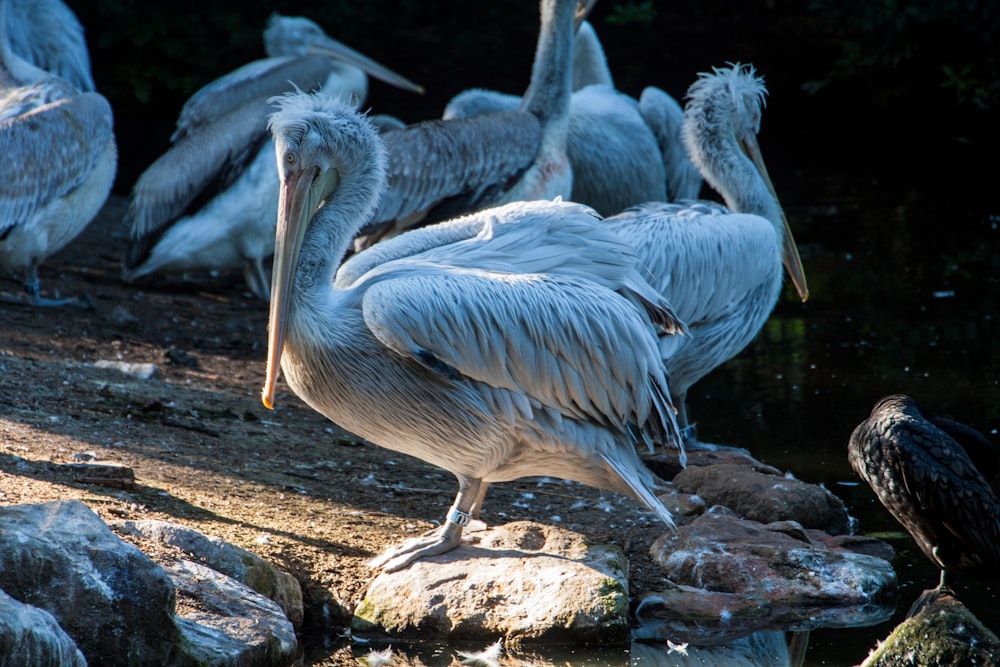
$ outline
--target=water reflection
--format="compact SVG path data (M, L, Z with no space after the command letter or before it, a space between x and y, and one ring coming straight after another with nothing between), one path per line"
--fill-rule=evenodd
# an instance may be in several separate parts
M382 648L356 648L353 655L360 663L373 666L381 663L395 667L456 667L460 665L474 665L481 667L657 667L783 667L790 664L788 641L784 632L758 632L725 645L706 647L698 647L685 644L649 643L633 642L629 648L602 649L586 647L575 648L562 647L540 650L516 648L497 651L451 646L404 645Z

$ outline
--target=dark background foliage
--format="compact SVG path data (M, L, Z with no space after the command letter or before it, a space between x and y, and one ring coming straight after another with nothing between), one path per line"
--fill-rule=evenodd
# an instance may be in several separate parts
M988 121L998 108L1000 3L968 0L700 0L696 2L600 0L591 17L604 45L619 89L636 96L645 85L657 85L680 99L697 73L730 61L752 62L765 77L771 93L762 139L774 170L854 166L888 158L934 162L973 159L993 141ZM263 54L261 32L271 12L312 17L330 34L426 86L422 97L372 82L368 104L373 111L390 113L410 122L438 116L450 96L473 85L520 93L528 80L538 26L537 3L532 0L457 1L389 0L197 2L193 0L76 0L70 2L87 31L97 85L114 105L121 157L116 192L127 193L138 174L165 149L176 115L185 99L203 84Z

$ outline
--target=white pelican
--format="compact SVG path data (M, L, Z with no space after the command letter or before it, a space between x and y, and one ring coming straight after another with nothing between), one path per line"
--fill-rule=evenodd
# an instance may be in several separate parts
M309 90L320 87L329 94L343 94L359 105L367 95L367 73L393 85L422 93L422 88L324 34L320 26L307 18L274 15L264 33L265 49L269 57L249 63L201 88L186 102L180 114L170 148L141 175L134 186L125 221L131 232L131 241L123 265L123 278L128 282L158 271L180 272L242 268L248 286L260 299L268 299L269 279L263 263L273 252L277 183L272 146L266 128L267 98L298 88Z
M9 0L0 0L0 155L4 156L0 163L0 270L23 270L24 299L4 294L2 300L42 306L70 304L89 305L89 301L73 299L51 300L39 295L38 265L78 236L98 212L109 194L117 168L117 153L113 130L112 110L106 99L96 92L80 92L62 79L52 76L17 56L10 48L8 40Z
M65 80L80 92L95 91L89 54L83 28L75 14L60 0L10 0L8 19L8 41L13 52L33 65Z
M441 530L389 551L374 563L390 571L457 546L464 526L477 515L488 483L538 475L561 477L629 495L642 501L670 526L673 518L652 492L658 480L637 458L636 441L677 441L673 413L653 323L670 330L676 325L660 296L639 278L633 253L584 206L560 201L516 202L401 235L367 249L340 266L354 236L374 212L386 182L384 148L368 120L326 96L297 93L283 97L271 121L281 185L271 299L264 404L273 407L279 367L289 387L309 405L343 427L383 447L414 456L452 472L459 479L459 492Z
M701 177L684 150L681 137L682 109L674 99L658 88L647 87L638 101L616 90L602 47L591 25L584 21L576 35L573 68L574 91L570 101L566 150L573 172L572 200L594 207L601 215L613 215L630 206L647 201L673 201L699 196ZM482 89L469 89L451 99L443 112L442 118L467 118L486 113L516 108L520 103L520 97Z
M729 209L713 202L645 203L606 220L606 224L629 241L650 274L650 282L667 297L688 328L689 335L664 337L660 344L681 426L689 442L694 442L685 407L686 390L706 374L741 351L756 336L776 304L782 284L782 262L803 301L809 295L796 244L765 167L756 138L759 129L766 88L751 66L736 65L704 74L690 87L684 122L684 141L691 156L707 182L722 195Z
M389 157L388 188L368 228L355 244L360 249L401 231L510 201L570 197L573 177L566 153L574 31L597 0L541 0L539 33L529 85L517 109L467 118L423 121L384 135Z

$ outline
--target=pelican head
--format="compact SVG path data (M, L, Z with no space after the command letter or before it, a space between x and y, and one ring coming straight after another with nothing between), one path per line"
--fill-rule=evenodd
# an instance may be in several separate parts
M373 214L385 185L387 156L384 145L369 119L357 114L345 103L327 96L293 93L270 100L279 109L270 116L269 129L273 135L280 183L276 238L272 274L267 365L262 400L266 407L273 408L275 388L294 288L331 284L332 276L306 272L297 283L296 270L308 229L321 217L331 223L326 236L313 242L322 244L327 253L343 253L351 239Z
M764 82L750 65L734 64L724 68L713 68L712 73L702 73L688 90L688 103L685 109L684 141L692 160L712 187L722 194L728 206L735 211L754 213L770 219L782 241L784 265L802 301L808 298L806 279L795 241L763 160L757 139L767 91ZM748 160L753 170L743 168Z
M318 24L304 17L289 17L274 13L270 18L263 35L266 53L271 56L295 55L300 56L315 53L326 55L342 63L358 69L384 82L399 88L422 94L425 90L420 86L340 42L329 37Z

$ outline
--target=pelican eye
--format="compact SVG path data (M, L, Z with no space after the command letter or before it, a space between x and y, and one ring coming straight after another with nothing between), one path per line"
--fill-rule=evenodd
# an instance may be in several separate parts
M296 152L290 151L285 154L285 163L289 166L295 166L299 162L299 158Z

